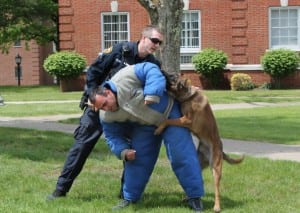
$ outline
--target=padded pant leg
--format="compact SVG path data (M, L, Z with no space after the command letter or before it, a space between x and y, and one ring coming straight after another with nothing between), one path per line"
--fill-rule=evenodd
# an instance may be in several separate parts
M80 124L74 132L74 138L75 140L72 148L70 149L62 171L59 177L57 182L56 189L61 191L68 192L70 189L75 179L81 171L87 159L94 147L100 137L102 133L102 127L100 123L99 117L99 113L94 111L89 108L87 108L84 113L80 119Z
M200 164L197 155L190 131L186 128L175 126L168 126L163 133L163 137L164 143L166 147L167 155L171 163L172 168L178 179L186 194L189 198L202 197L204 194L204 187ZM177 118L181 116L180 107L176 101L170 114L170 118Z
M151 175L158 157L161 144L161 136L154 136L154 126L147 126L135 125L132 135L132 148L136 150L136 159L133 161L129 161L125 162L124 179L123 194L125 199L133 201L138 201L142 195Z

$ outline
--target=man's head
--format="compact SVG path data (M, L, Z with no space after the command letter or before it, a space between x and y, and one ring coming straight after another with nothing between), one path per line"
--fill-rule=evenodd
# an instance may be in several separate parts
M116 96L110 89L103 87L99 87L99 88L94 90L89 96L89 106L95 110L95 111L99 110L108 111L114 112L114 111L118 110L118 105L117 101Z
M163 41L163 36L161 31L158 27L151 25L146 27L145 27L142 33L141 39L140 39L138 47L139 57L143 58L150 54L154 53L157 49L158 50L161 45Z

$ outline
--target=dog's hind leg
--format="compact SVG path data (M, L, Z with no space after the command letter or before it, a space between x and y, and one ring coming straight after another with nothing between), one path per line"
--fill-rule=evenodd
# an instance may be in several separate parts
M223 155L221 151L217 149L218 150L212 150L213 154L212 171L214 180L215 196L214 210L215 212L219 212L221 211L220 206L220 183L222 175L222 171Z

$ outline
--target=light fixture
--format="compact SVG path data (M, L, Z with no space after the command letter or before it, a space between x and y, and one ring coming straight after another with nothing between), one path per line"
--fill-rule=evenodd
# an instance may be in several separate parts
M21 66L20 66L22 61L22 57L18 54L15 58L15 61L17 65L16 69L18 82L18 86L20 86L21 78Z
M15 61L17 65L20 65L22 60L22 58L19 54L15 57Z
M280 0L280 5L283 7L287 7L288 5L288 0Z
M118 1L116 0L112 0L111 3L111 12L118 12Z
M183 10L189 10L189 0L183 0L184 5Z

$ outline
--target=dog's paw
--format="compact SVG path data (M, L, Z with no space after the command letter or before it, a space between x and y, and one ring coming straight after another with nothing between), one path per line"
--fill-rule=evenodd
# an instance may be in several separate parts
M154 135L160 135L162 133L163 129L163 128L158 127L154 132Z
M184 116L181 117L180 120L183 125L188 125L192 123L192 120L188 118L188 117L184 115Z

